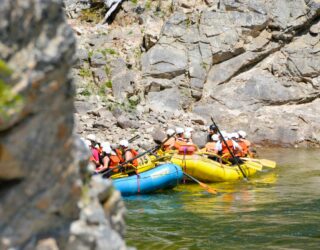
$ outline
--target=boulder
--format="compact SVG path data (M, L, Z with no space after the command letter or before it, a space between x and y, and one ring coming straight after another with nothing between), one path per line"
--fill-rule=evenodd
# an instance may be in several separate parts
M169 112L174 112L177 110L181 109L181 99L179 90L176 88L172 88L170 89L166 89L162 91L158 92L150 92L147 96L147 102L149 107L152 111L162 113L166 111Z
M156 45L150 49L147 53L143 55L142 60L142 70L144 76L151 76L156 78L160 78L171 79L177 76L185 73L187 69L187 55L186 50L181 47L176 47L173 45Z
M111 71L112 91L113 95L118 101L123 102L124 102L128 95L129 94L133 94L134 92L134 87L133 89L136 79L136 74L132 71L127 69L126 63L121 59L119 58L120 59L113 60L111 63Z
M125 129L130 128L134 128L136 129L140 127L139 123L136 121L131 120L125 115L120 115L117 119L117 124L120 128Z

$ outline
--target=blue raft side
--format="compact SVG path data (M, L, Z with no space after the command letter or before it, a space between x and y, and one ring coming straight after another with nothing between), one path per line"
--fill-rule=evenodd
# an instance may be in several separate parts
M123 196L126 196L138 194L151 193L162 189L166 189L173 188L178 185L183 177L183 172L179 166L171 163L167 163L158 166L153 169L147 171L139 174L140 175L135 175L128 177L113 180L113 184L117 190L119 190ZM140 193L138 191L140 187Z

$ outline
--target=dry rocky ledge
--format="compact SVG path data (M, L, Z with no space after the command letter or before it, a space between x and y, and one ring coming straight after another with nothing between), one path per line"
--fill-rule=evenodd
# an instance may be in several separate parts
M178 0L176 1L125 1L107 25L96 24L94 19L88 18L81 10L69 9L70 16L77 17L68 21L77 33L77 65L73 70L77 91L76 112L77 132L82 135L95 132L101 139L115 142L124 137L129 138L138 132L145 138L140 141L138 146L151 144L153 140L151 134L175 125L195 127L196 141L202 145L206 127L210 122L210 116L213 115L220 127L229 131L243 129L248 133L251 140L258 144L306 147L311 146L319 147L320 143L320 91L319 29L320 1L304 0L295 1L279 0L232 1L228 0L192 1Z

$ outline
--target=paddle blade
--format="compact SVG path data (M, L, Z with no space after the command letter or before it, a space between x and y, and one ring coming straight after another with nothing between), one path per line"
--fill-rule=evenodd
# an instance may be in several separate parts
M209 186L201 182L199 182L199 185L204 188L206 189L206 191L212 194L217 194L217 191Z
M260 163L265 167L271 168L275 168L276 166L276 162L271 160L264 159L260 159Z
M262 165L256 162L248 161L247 160L244 164L249 168L250 168L254 169L258 171L262 171Z

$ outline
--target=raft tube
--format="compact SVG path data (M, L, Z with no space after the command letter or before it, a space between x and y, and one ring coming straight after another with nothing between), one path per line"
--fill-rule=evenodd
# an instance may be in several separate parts
M178 185L183 177L183 173L180 167L174 164L170 163L167 163L156 166L155 168L139 174L127 177L117 179L113 179L113 184L117 190L119 190L123 196L128 196L132 195L141 194L152 193L160 190L173 188Z
M231 166L225 165L215 161L199 155L184 155L174 154L172 158L171 157L171 162L180 166L182 170L200 181L209 183L212 182L218 182L233 181L243 179L243 176L238 166ZM249 167L245 164L241 164L241 166L246 175L247 176L251 176L255 174L257 170Z

